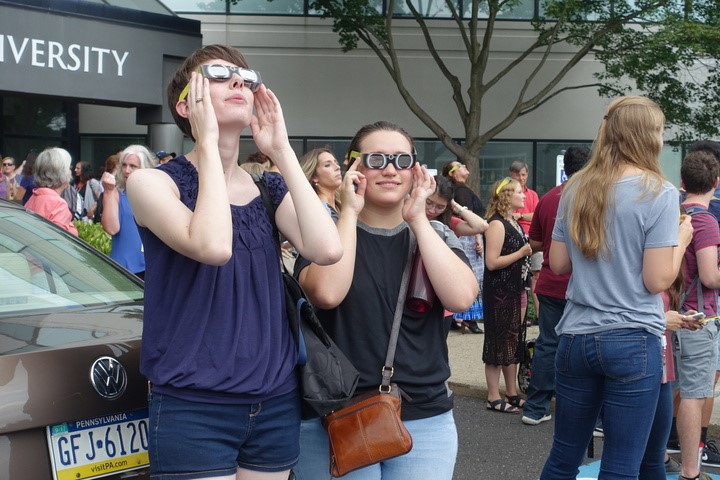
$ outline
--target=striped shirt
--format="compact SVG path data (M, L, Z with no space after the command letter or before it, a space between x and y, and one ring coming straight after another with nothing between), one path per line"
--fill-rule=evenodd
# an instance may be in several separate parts
M686 294L682 310L698 310L698 300L697 285L692 281L699 276L696 252L708 247L713 247L717 248L720 244L720 228L717 220L703 205L695 203L683 203L684 207L692 214L691 222L693 227L693 238L684 255L685 264L684 277L684 285ZM715 316L717 312L717 290L702 286L703 302L703 312L708 316Z

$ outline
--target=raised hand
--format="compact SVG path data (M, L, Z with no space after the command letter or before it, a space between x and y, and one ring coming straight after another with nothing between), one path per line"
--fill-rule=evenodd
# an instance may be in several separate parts
M428 173L427 169L417 163L412 167L413 179L413 186L408 196L405 198L402 210L403 219L409 224L420 219L427 219L426 210L426 199L435 192L436 184L434 177Z
M187 116L191 126L193 134L197 143L209 142L208 143L217 145L219 139L219 128L212 101L210 94L209 80L203 77L200 73L192 72L190 82L190 88L186 100Z
M287 131L280 103L272 91L261 85L254 95L254 103L256 114L252 117L250 126L254 140L259 150L269 156L275 161L273 153L289 148L289 143ZM282 160L279 156L278 160Z

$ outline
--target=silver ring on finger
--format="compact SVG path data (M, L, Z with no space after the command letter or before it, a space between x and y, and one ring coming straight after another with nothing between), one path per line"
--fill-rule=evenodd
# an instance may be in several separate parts
M197 99L196 98L195 103L199 103L203 101L203 97L201 97Z

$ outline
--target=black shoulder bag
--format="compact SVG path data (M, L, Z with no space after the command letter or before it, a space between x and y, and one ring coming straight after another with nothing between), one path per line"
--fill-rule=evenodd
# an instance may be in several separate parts
M324 330L312 306L298 281L290 275L284 267L282 273L285 292L286 311L289 324L297 345L299 378L302 400L316 413L323 416L335 410L352 398L359 380L359 373L352 364ZM263 177L253 174L252 176L259 190L273 228L273 237L280 250L279 235L275 221L275 210Z

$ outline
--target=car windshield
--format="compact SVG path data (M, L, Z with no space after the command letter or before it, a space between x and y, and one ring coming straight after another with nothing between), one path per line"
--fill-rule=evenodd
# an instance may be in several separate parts
M82 242L71 238L49 223L19 208L0 204L0 316L22 312L62 311L98 305L114 305L143 299L143 288L126 273L110 262L101 254Z

